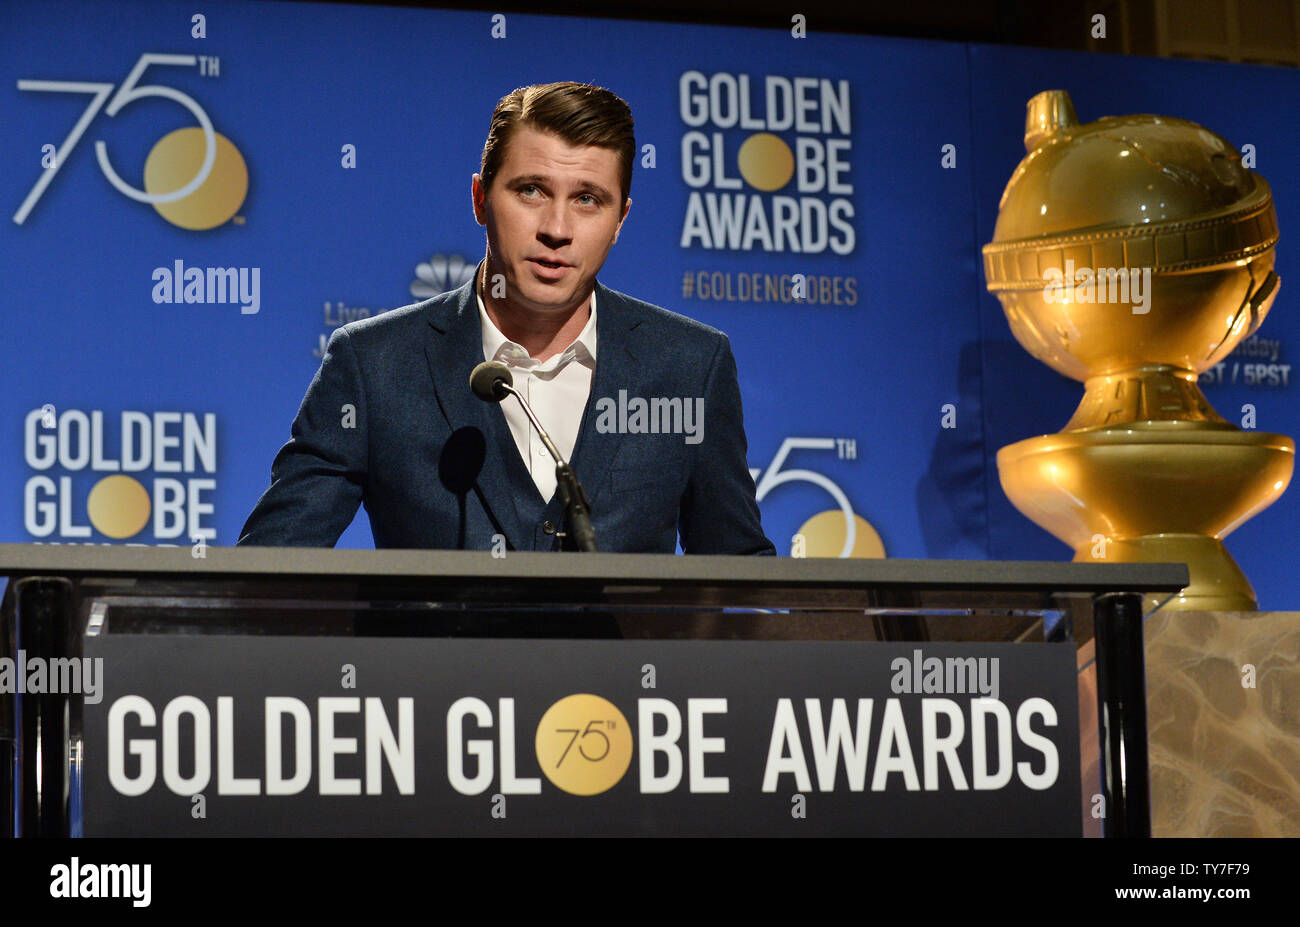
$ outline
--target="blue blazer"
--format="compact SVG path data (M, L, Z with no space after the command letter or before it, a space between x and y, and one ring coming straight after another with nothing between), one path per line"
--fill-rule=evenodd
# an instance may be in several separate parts
M239 545L332 547L364 504L377 548L559 550L564 517L559 495L543 500L519 453L501 407L478 399L469 387L470 371L484 359L474 279L456 290L337 328L292 425L290 438L273 459L270 482L241 531ZM597 283L597 358L591 390L571 462L588 495L598 547L603 552L675 552L678 535L687 554L776 554L762 529L747 453L736 367L726 334ZM631 398L703 398L702 441L689 444L681 433L620 433L609 428L615 417L596 413L618 403L620 390Z

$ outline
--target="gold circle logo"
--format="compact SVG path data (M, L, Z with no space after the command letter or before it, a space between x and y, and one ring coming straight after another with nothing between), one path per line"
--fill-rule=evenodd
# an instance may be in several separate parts
M590 694L575 694L556 701L543 715L536 730L535 745L539 766L553 785L570 794L588 796L603 793L618 783L629 767L633 751L632 732L626 719L616 706L602 697Z
M772 192L780 189L788 183L793 175L795 166L793 152L783 139L771 133L758 133L751 136L741 145L737 156L739 169L742 176L752 187L765 192Z
M838 558L842 551L846 535L845 515L840 509L822 511L806 521L797 531L805 537L804 555L810 558L819 557ZM880 535L868 521L855 514L855 542L849 556L853 558L875 559L885 557L884 545Z
M143 485L133 478L123 475L112 475L99 480L91 490L87 503L88 515L93 526L104 535L118 539L130 537L141 531L148 522L151 511L151 504L148 492Z
M210 173L203 183L189 195L180 200L152 204L161 216L173 225L192 230L211 229L231 219L243 204L248 191L249 177L246 163L241 153L224 135L215 132L216 154ZM159 140L147 156L144 171L144 188L149 194L161 194L182 188L196 176L204 160L205 142L203 129L188 127L173 131Z

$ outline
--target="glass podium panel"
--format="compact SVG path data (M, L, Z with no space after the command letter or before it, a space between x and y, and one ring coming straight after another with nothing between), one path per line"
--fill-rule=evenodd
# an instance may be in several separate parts
M189 833L160 810L201 782L217 810L204 833L235 834L255 820L276 822L276 832L312 834L323 820L340 833L480 833L466 796L478 789L524 788L512 807L530 808L532 833L905 833L1132 834L1147 827L1144 706L1141 701L1141 621L1186 579L1182 565L1115 565L512 554L507 564L478 555L405 552L277 551L212 550L206 563L157 552L19 552L4 599L4 650L55 660L104 661L102 698L0 694L0 747L8 743L17 775L5 790L17 834ZM310 773L307 791L278 802L281 764L265 744L296 731L286 704L328 748L337 712L351 713L349 743L384 746L370 812L339 818L325 767ZM562 774L605 755L624 757L618 774L599 789ZM811 796L834 813L791 831L788 803ZM1094 688L1081 689L1079 648L1097 638ZM413 706L424 751L414 763L401 718ZM575 699L605 706L590 717L552 719ZM572 736L548 772L545 739ZM361 788L360 758L344 756L348 787ZM337 679L340 667L354 667L363 680L355 689ZM696 788L729 792L732 805L695 795ZM162 767L180 735L180 767ZM374 711L378 734L354 727ZM230 797L227 789L253 789L257 797ZM573 806L570 794L602 796ZM411 805L406 787L426 798Z

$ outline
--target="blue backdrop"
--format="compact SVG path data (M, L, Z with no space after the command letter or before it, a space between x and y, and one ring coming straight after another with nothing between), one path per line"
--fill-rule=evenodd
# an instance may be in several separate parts
M978 249L991 238L1000 192L1022 155L1024 102L1042 89L1069 89L1081 119L1148 111L1193 120L1257 152L1258 169L1272 183L1283 235L1276 266L1285 286L1256 340L1231 360L1285 364L1297 259L1287 246L1290 217L1300 215L1300 184L1293 169L1300 129L1280 118L1300 100L1300 73L1285 69L850 36L517 15L213 0L198 23L190 4L53 2L0 7L0 194L10 217L0 232L9 333L0 343L0 540L26 542L231 544L260 493L333 327L454 287L483 254L484 236L470 209L470 187L494 103L517 85L574 79L609 86L632 105L642 155L632 179L632 212L599 278L609 286L723 328L734 341L765 528L783 553L802 529L813 548L840 551L844 504L859 518L857 556L1069 560L1070 550L1020 515L1000 490L994 457L999 446L1063 427L1083 390L1032 359L1013 341L997 301L985 291ZM1294 491L1227 538L1267 608L1300 607L1289 573L1297 512ZM1300 434L1287 385L1204 384L1205 393L1225 417L1253 402L1261 430ZM195 177L208 150L201 120L210 120L215 154L210 177L189 197L156 205L141 199ZM172 286L179 266L230 282L229 290ZM339 546L372 546L363 510ZM791 293L794 274L805 275L806 298ZM795 156L793 176L782 182L785 153Z

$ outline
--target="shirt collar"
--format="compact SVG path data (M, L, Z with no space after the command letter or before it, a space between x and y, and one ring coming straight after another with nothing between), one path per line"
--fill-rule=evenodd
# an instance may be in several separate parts
M520 345L510 340L500 331L487 314L485 306L476 286L476 295L481 327L483 351L485 360L499 360L518 365L532 365L528 352ZM544 367L558 366L572 359L587 360L594 364L596 358L597 340L597 309L595 289L593 288L590 303L590 316L587 323L574 341L563 351L537 366Z

